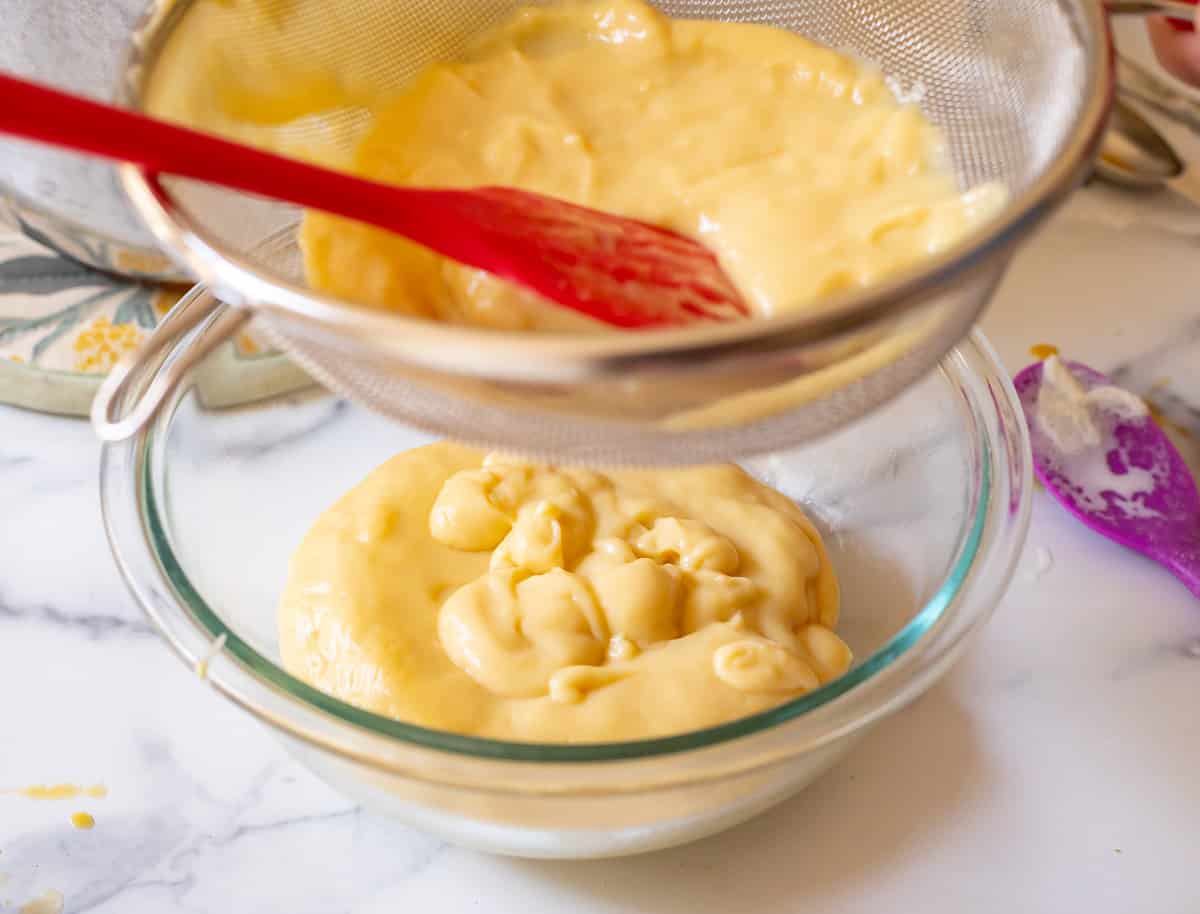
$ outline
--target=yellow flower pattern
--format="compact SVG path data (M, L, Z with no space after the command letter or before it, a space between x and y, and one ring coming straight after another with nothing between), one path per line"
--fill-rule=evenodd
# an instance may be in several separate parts
M76 337L73 347L76 355L75 370L82 373L107 373L122 355L135 349L143 339L142 331L134 324L115 324L105 317L97 317Z
M79 259L60 256L43 243L34 227L22 225L21 233L0 227L0 381L0 402L13 402L52 412L87 415L87 394L120 359L140 345L188 290L182 285L140 283L90 269L81 261L113 262L109 251L87 248L87 239L78 240ZM242 388L253 398L262 387L276 385L278 377L292 378L296 372L268 343L247 332L239 337L218 356L213 374L198 379L198 388L220 391L212 396L226 404L238 403ZM156 261L136 259L121 262L125 268L139 271L154 270Z
M152 308L159 319L163 318L175 305L186 291L187 287L177 286L165 286L155 292L152 301Z
M125 250L115 250L113 259L117 269L129 275L152 278L174 271L174 264L164 256L147 255Z

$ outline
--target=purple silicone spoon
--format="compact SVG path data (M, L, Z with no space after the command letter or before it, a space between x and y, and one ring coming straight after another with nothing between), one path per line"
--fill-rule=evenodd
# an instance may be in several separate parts
M1184 460L1139 399L1113 386L1109 378L1081 364L1053 359L1027 367L1014 380L1030 428L1036 474L1050 492L1070 512L1096 532L1142 554L1168 569L1200 598L1200 494Z

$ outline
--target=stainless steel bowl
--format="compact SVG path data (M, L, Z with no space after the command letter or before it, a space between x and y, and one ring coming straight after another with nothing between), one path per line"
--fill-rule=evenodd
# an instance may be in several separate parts
M16 140L0 138L0 218L51 249L100 270L145 280L184 280L187 274L163 254L156 241L130 207L110 165ZM145 0L5 0L1 7L5 18L0 33L0 69L105 101L112 100L131 31L147 5Z

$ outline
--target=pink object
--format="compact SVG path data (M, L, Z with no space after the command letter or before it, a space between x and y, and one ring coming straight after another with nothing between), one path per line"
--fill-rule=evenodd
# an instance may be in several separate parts
M1190 471L1175 447L1149 415L1129 420L1114 414L1099 415L1100 445L1067 456L1062 453L1039 419L1038 401L1043 379L1044 365L1038 362L1022 371L1014 381L1030 428L1036 475L1065 508L1094 531L1163 565L1200 598L1200 496ZM1112 384L1105 376L1079 363L1063 362L1073 376L1087 390ZM1144 479L1144 484L1130 486L1133 479Z
M666 327L747 317L750 311L710 250L697 242L668 230L512 188L488 187L469 190L437 190L389 186L288 159L0 74L0 132L141 166L151 178L161 173L186 177L343 216L392 231L449 258L517 283L560 305L622 328Z

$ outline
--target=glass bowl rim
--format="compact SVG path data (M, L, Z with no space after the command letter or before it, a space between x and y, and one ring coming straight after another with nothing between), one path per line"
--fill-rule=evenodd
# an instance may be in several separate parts
M527 743L488 739L431 729L381 716L339 700L298 679L241 639L195 589L171 547L169 534L160 510L153 469L179 405L193 384L183 383L159 417L128 442L104 444L101 462L101 502L110 548L129 589L165 640L224 695L260 718L305 742L315 743L361 761L380 763L355 749L313 737L294 721L284 720L227 680L215 659L224 654L259 687L330 719L338 728L412 747L484 761L554 763L592 763L648 759L707 749L769 731L823 708L894 667L962 607L962 595L973 573L992 554L982 548L996 517L1007 509L1018 517L1012 534L1000 545L1008 545L1006 576L1020 551L1028 524L1031 470L1027 454L1014 478L1002 481L1021 485L1019 504L1005 505L998 503L996 470L1002 441L994 440L978 413L980 405L966 398L964 424L977 435L971 443L981 470L944 580L933 595L886 644L844 676L804 696L750 716L713 727L665 737L621 742L578 744ZM155 593L174 614L192 624L216 650L213 657L197 656L182 645L145 593L128 557L133 547L152 560L167 593ZM964 346L980 356L986 373L958 374L950 382L986 383L1001 380L1010 414L1020 416L1016 395L993 350L978 332L960 343L943 362L942 372ZM131 508L137 512L140 542L126 542L116 531L115 514ZM219 311L176 344L159 367L187 350L219 318ZM122 451L134 473L133 503L118 504ZM876 717L903 698L897 695L919 678L920 668L876 703ZM1028 443L1023 425L1014 428L999 415L1003 431L1017 433L1027 453ZM991 406L1001 413L993 390L986 389ZM986 619L998 598L977 613ZM957 635L959 641L975 627L975 623Z

